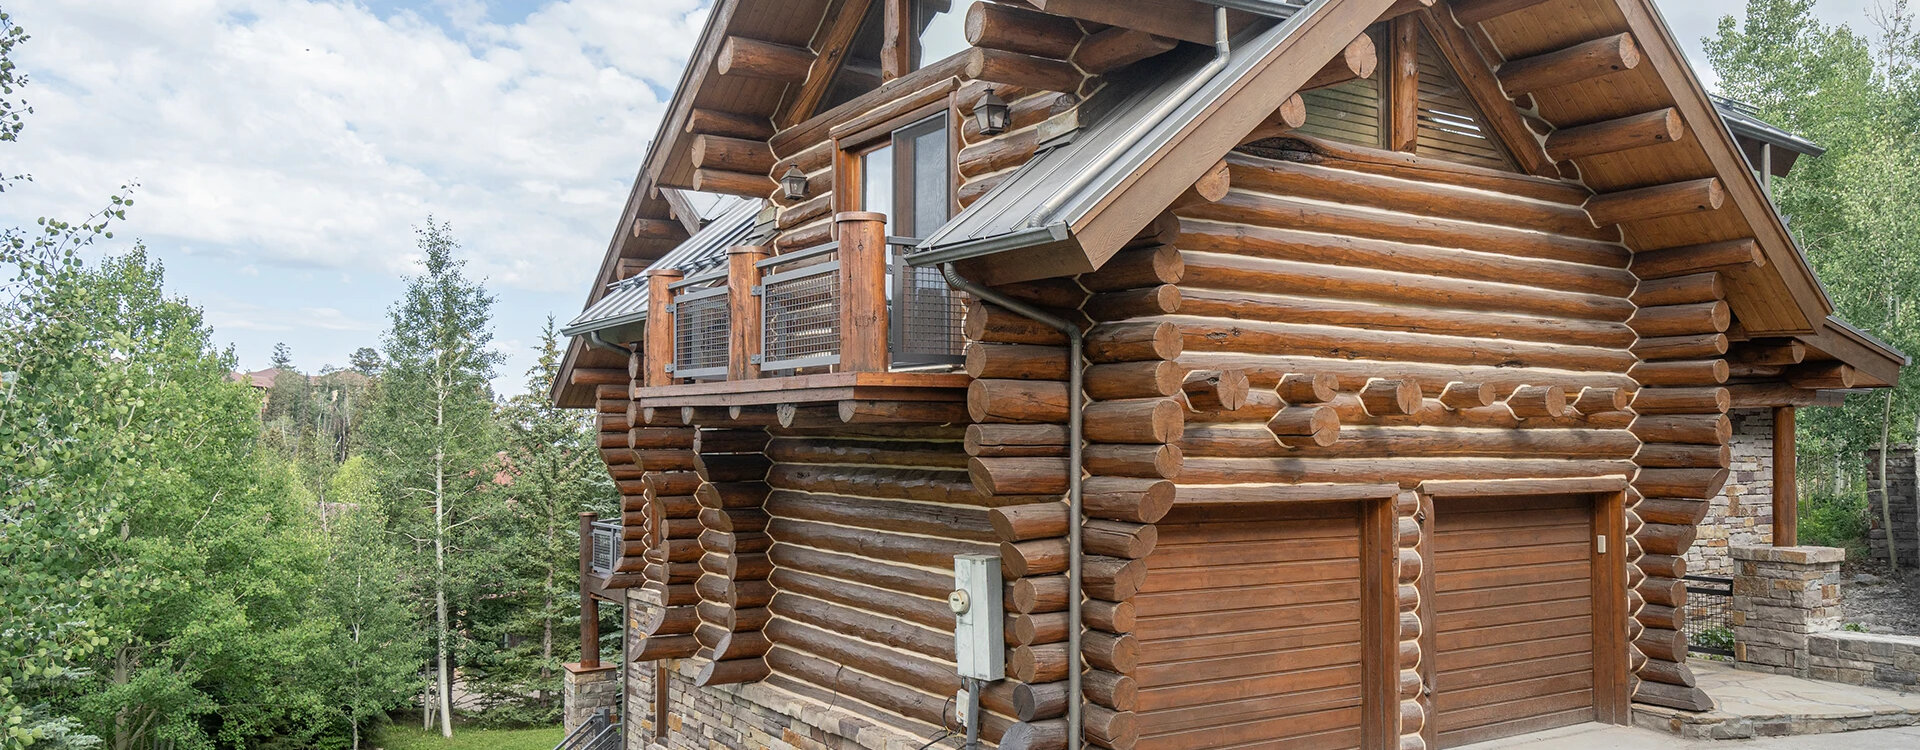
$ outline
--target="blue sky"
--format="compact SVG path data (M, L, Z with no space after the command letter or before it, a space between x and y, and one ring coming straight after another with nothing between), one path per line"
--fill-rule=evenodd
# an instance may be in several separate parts
M701 0L2 0L9 13L34 36L17 54L32 83L21 93L36 109L20 142L0 149L0 171L33 173L38 179L0 197L0 226L29 225L37 216L84 217L125 181L141 183L121 239L138 238L167 266L170 287L204 309L218 343L234 345L243 369L264 367L275 342L287 342L303 369L344 364L355 347L376 345L415 258L412 229L430 214L451 223L472 273L485 279L496 296L496 346L509 357L496 382L506 392L518 391L546 315L564 321L579 311L635 171L706 14ZM1658 0L1697 65L1705 65L1699 43L1720 16L1741 11L1739 0ZM1871 34L1867 10L1877 0L1820 0L1821 15Z

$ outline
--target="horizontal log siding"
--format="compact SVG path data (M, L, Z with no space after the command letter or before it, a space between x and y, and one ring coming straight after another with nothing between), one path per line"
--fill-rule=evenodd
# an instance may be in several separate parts
M1625 252L1591 228L1574 207L1525 197L1236 154L1229 157L1233 189L1223 201L1181 209L1177 238L1179 309L1131 320L1170 323L1178 329L1184 350L1178 364L1195 369L1244 369L1255 390L1271 388L1288 373L1329 374L1339 381L1340 439L1329 447L1286 447L1274 440L1259 409L1223 414L1191 413L1180 441L1185 460L1179 486L1271 481L1307 483L1397 483L1410 487L1429 479L1509 479L1631 474L1639 440L1625 430L1631 416L1622 412L1519 418L1503 401L1522 386L1562 386L1571 398L1586 388L1630 388L1634 277L1625 269ZM1357 393L1376 378L1417 381L1425 399L1410 415L1370 414ZM1493 406L1450 410L1435 400L1451 382L1488 383L1497 397Z
M765 502L775 591L765 631L773 645L767 661L776 675L838 693L843 700L867 704L863 713L900 716L929 725L942 725L945 702L960 688L953 648L953 616L944 600L952 585L952 557L957 554L997 552L995 535L984 500L968 483L960 428L926 428L910 438L862 437L857 426L826 430L770 429L775 435L765 452L775 462L767 477L771 491ZM1015 721L1003 696L988 725L988 736L996 738Z

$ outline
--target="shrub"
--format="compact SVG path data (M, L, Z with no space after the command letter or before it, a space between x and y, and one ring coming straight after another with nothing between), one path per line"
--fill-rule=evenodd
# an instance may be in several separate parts
M1837 494L1815 494L1803 497L1800 502L1798 516L1800 542L1807 545L1838 547L1847 550L1849 559L1864 559L1868 552L1867 536L1869 527L1867 496L1863 491Z

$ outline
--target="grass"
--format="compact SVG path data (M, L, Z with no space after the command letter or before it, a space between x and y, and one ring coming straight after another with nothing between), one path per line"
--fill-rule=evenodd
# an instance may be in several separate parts
M437 731L421 731L416 719L411 723L395 724L384 729L371 745L386 750L550 750L564 738L562 727L523 729L495 729L456 725L453 739L443 739Z

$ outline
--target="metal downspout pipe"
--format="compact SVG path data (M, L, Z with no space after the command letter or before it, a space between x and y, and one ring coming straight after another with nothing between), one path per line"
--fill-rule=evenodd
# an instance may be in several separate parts
M952 287L1063 332L1068 340L1069 363L1068 442L1069 457L1068 478L1069 523L1068 612L1068 655L1067 750L1078 750L1083 742L1082 645L1082 526L1084 449L1083 444L1083 334L1079 326L1067 320L1046 313L1033 306L1011 298L961 277L952 263L943 263L941 269L944 279Z
M1214 80L1228 65L1231 52L1226 7L1215 7L1215 56L1174 94L1158 103L1149 115L1138 120L1121 139L1101 154L1093 164L1079 172L1069 184L1056 192L1028 218L1025 224L1028 228L1041 226L1068 201L1085 189L1139 142L1152 129L1160 125L1204 86Z

